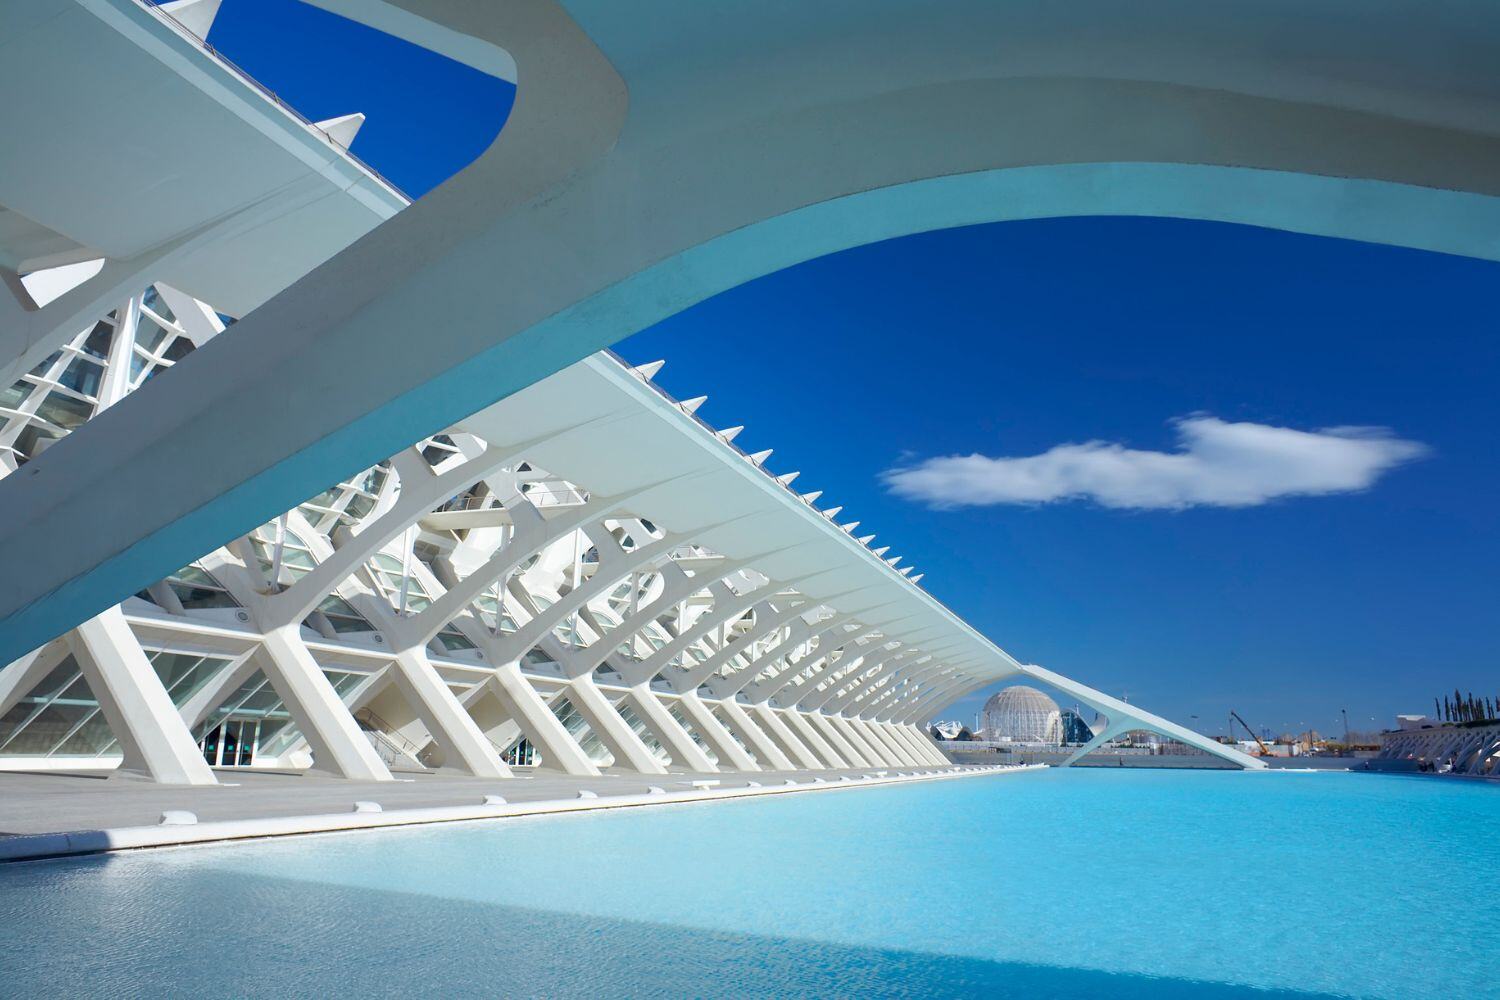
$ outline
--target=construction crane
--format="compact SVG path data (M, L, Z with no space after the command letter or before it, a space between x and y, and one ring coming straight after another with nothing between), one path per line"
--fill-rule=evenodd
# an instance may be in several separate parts
M1238 721L1259 747L1262 755L1267 756L1272 756L1271 751L1263 741L1243 719L1238 713L1231 709L1229 714L1231 719L1230 728L1232 737L1232 729L1234 721Z

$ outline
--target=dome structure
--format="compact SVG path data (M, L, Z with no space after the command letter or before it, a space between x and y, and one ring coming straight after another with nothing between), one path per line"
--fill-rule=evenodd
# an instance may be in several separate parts
M986 702L982 713L985 738L1027 743L1061 744L1063 735L1061 712L1056 702L1042 691L1026 686L1012 686L999 691Z

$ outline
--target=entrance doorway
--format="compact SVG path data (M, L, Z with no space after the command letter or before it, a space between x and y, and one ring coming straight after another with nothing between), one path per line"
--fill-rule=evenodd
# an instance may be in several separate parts
M206 732L200 744L205 760L212 766L247 766L251 764L258 743L260 720L230 718Z

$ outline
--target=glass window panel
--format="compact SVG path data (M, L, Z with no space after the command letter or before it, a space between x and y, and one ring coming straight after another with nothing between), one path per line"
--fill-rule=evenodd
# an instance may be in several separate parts
M143 305L151 310L164 320L175 323L177 319L174 313L161 296L157 288L153 285L146 290L143 297Z
M88 420L93 411L93 404L54 392L41 403L36 412L39 417L67 431L74 430Z
M238 602L209 573L196 566L190 565L183 568L168 578L167 583L185 609L230 608L239 607Z
M82 350L96 358L107 359L109 347L112 341L115 328L111 322L99 321L92 329L82 345Z
M35 376L41 377L45 376L54 365L61 358L61 351L53 353L46 359L33 368L29 373Z
M168 338L170 332L146 315L142 314L138 321L135 340L137 345L152 353L156 353L161 344Z
M290 718L277 716L264 719L261 723L257 750L258 754L274 757L284 753L301 738L301 733Z
M330 595L317 606L328 619L338 633L374 631L374 627L348 603L335 595Z
M85 705L55 703L45 707L30 718L2 749L8 755L48 755L94 710Z
M163 357L174 362L180 361L195 350L193 343L186 336L179 336L163 353Z
M256 713L266 713L281 707L281 701L275 690L270 684L266 683L258 690L245 699L236 710L237 712Z
M102 713L96 709L81 720L82 724L53 752L65 755L97 755L109 748L114 741L113 736Z
M230 663L229 659L163 652L150 653L152 663L173 701L174 705L181 706L215 677Z
M375 500L360 494L354 494L345 507L345 512L348 517L356 520L365 517L375 506Z
M467 650L476 648L475 644L456 630L446 630L438 634L437 639L444 648L449 651Z
M29 397L36 387L33 383L22 380L15 383L0 392L0 407L15 409L25 400Z
M364 674L325 669L323 672L341 698L346 695L361 683L366 678Z

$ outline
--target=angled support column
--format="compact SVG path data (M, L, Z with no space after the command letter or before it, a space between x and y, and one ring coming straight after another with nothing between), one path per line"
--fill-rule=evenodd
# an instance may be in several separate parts
M1117 723L1112 720L1107 726L1063 761L1060 766L1065 767L1073 766L1089 754L1102 747L1110 740L1130 730L1131 726L1127 723Z
M897 746L891 738L878 725L862 719L850 720L867 738L891 765L896 767L912 764L908 752Z
M516 661L500 665L486 683L504 708L517 723L527 739L541 751L545 764L573 775L596 776L601 772L572 737L522 674Z
M805 744L825 762L828 767L838 769L848 768L858 766L848 761L825 739L821 733L810 724L804 714L794 709L782 710L780 715Z
M0 669L0 716L2 716L39 684L54 669L60 665L70 651L66 639L57 639L25 655Z
M891 739L903 748L914 766L920 766L929 762L930 758L918 744L912 739L911 734L905 727L895 723L878 723L885 727L885 731Z
M1020 665L1020 671L1090 706L1110 720L1104 734L1113 735L1135 729L1149 730L1178 741L1246 769L1262 769L1267 766L1264 762L1165 719L1034 664ZM1083 756L1081 752L1071 756L1064 766Z
M763 703L749 706L748 712L764 729L792 761L796 762L796 767L801 769L820 770L826 767L811 750L795 735L781 718L767 705Z
M753 751L766 769L788 771L797 769L797 765L750 715L733 697L721 701L722 710L729 725Z
M818 710L804 713L810 725L818 730L831 745L835 748L850 767L859 767L862 756L831 722L828 716Z
M420 648L409 648L398 652L393 666L392 679L444 754L444 765L478 777L498 778L511 776L510 768L500 759L499 754L455 696Z
M919 756L919 759L926 763L939 764L950 763L941 753L928 735L909 725L893 724L898 735L906 739L908 743Z
M217 781L117 605L81 625L67 636L69 646L123 753L121 771L140 772L159 784L214 785Z
M831 724L843 734L848 742L853 746L864 766L879 766L883 765L883 760L868 743L865 737L856 731L847 718L837 715L829 715L829 719Z
M720 769L671 715L647 684L632 686L623 698L626 702L667 747L675 762L693 771L716 772Z
M285 625L266 632L257 658L268 680L284 702L313 751L315 768L355 780L387 781L393 778L297 633L298 625Z
M878 743L877 749L883 748L887 757L891 760L893 766L912 765L916 763L908 750L898 744L885 730L881 724L867 722L863 720L854 720L856 726Z
M650 751L588 675L570 681L564 690L569 699L587 721L594 732L608 747L615 757L616 764L645 774L665 774L669 771Z
M762 769L760 765L714 714L695 691L682 693L678 701L684 713L720 757L720 767L740 771L754 772Z

